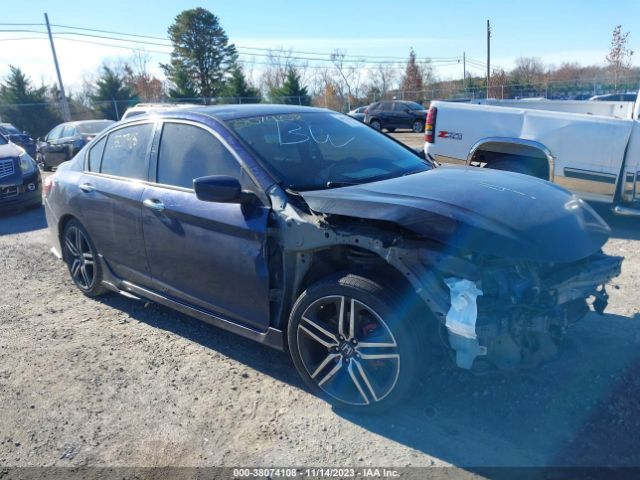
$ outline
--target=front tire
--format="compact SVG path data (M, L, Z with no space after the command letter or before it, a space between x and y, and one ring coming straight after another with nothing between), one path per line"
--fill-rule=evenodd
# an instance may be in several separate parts
M62 242L63 257L66 263L72 279L78 288L86 295L90 297L95 297L107 292L102 283L102 271L97 251L87 232L82 225L75 219L69 221L65 226L63 233Z
M399 294L370 279L351 274L344 274L319 281L303 292L293 307L287 331L289 347L296 369L312 391L336 407L365 413L378 412L390 408L404 396L414 380L418 358L417 329L415 325L416 314L413 291L406 295Z

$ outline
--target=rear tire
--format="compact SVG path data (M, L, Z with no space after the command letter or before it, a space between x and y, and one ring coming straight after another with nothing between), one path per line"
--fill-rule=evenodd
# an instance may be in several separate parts
M371 120L369 124L373 129L380 131L382 130L382 126L379 120L373 119L375 120Z
M413 122L412 127L412 131L415 133L424 133L425 127L425 122L421 120L417 120Z
M420 354L424 347L419 344L415 297L411 291L405 296L365 277L346 273L322 279L302 293L292 309L287 331L289 348L295 367L311 390L337 408L364 413L380 412L392 407L406 395L415 378Z
M107 291L102 284L102 270L97 251L87 232L78 220L72 219L65 226L62 238L62 253L72 279L78 288L86 295L90 297L95 297L103 294Z

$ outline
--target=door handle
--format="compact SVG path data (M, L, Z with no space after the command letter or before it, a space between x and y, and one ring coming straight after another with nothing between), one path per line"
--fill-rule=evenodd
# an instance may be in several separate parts
M87 193L92 192L96 189L95 188L92 184L88 183L82 183L79 188L82 190L82 191Z
M146 199L142 202L144 206L158 212L162 212L165 208L165 206L160 200L156 199Z

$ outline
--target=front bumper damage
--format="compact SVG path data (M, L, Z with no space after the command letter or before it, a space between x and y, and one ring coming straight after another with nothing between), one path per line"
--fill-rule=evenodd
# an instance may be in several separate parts
M604 285L620 273L622 257L610 256L599 253L578 262L567 264L512 264L502 261L478 270L474 280L449 277L445 280L450 290L450 304L445 323L450 347L455 351L455 362L460 368L471 369L478 357L484 357L484 366L490 365L503 369L534 366L555 356L558 343L570 325L581 318L592 309L601 315L606 307L608 298Z

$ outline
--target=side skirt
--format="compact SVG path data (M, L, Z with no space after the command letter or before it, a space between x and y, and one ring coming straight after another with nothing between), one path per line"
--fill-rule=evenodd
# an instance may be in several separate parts
M285 351L284 331L270 327L264 332L255 330L233 322L207 311L162 295L156 292L139 286L130 282L118 279L111 271L106 261L100 256L104 276L103 283L105 287L128 298L138 299L145 299L170 308L182 313L223 329L278 350Z

